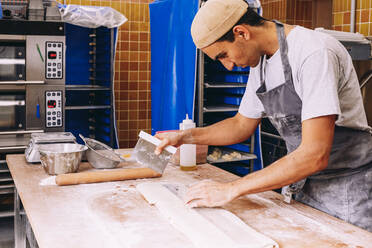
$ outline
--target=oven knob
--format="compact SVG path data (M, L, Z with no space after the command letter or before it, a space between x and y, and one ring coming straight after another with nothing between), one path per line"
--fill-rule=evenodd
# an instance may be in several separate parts
M23 74L19 74L19 78L23 78Z
M24 127L23 126L21 123L17 126L20 128Z
M18 56L22 56L22 52L18 52Z
M49 122L48 121L47 126L51 126L51 122Z

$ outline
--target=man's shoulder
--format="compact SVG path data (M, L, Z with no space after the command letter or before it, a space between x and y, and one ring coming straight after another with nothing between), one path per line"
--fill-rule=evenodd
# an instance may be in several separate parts
M343 57L348 55L346 50L340 42L333 37L325 33L313 30L299 26L297 26L293 31L293 36L288 36L288 52L290 59L294 59L296 64L301 64L310 56L314 54L321 54L321 52L328 52L330 51L339 56Z

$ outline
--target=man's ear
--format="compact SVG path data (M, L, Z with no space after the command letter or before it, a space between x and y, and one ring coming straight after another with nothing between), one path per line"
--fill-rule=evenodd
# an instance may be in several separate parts
M249 40L250 38L250 32L248 28L243 25L237 25L233 27L233 31L235 38L243 38L245 40Z

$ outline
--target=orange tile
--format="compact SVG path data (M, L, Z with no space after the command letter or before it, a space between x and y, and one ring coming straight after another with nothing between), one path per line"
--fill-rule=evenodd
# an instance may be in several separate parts
M131 41L133 41L138 42L139 40L139 33L137 32L131 32L129 35L130 42Z
M343 24L343 13L335 13L334 18L334 25L339 25Z
M369 24L367 23L363 23L360 25L360 29L359 33L364 34L362 35L368 36L369 30L368 32Z
M343 15L343 24L350 24L350 14L351 16L350 12L344 12Z
M129 45L129 50L132 51L138 51L139 49L139 43L137 42L130 42Z
M342 27L342 31L346 32L350 32L350 25L343 25Z
M370 0L360 0L362 1L362 5L361 8L364 9L368 9L370 4L370 2L369 4Z
M368 22L369 20L369 10L367 9L363 9L361 12L361 19L360 19L362 23L364 22Z

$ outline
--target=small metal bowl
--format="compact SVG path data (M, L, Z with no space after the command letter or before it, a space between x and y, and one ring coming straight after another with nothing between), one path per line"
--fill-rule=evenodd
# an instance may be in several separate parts
M125 162L125 160L110 147L94 139L88 138L86 138L81 135L79 135L81 139L85 142L85 144L88 148L86 155L88 161L94 168L99 169L109 169L117 167L120 163L121 162Z
M59 143L54 144L42 145L39 146L40 157L41 163L47 173L51 175L54 175L77 172L82 156L83 152L88 148L82 145L77 144Z

